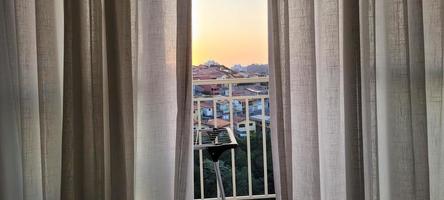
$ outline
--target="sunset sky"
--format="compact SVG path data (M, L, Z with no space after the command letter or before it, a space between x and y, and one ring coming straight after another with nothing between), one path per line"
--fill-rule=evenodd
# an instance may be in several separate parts
M193 65L201 64L211 59L230 67L235 64L239 64L246 65L255 63L262 64L268 63L268 55L267 43L268 39L267 32L267 0L192 0L193 12L192 10L193 54L192 61Z

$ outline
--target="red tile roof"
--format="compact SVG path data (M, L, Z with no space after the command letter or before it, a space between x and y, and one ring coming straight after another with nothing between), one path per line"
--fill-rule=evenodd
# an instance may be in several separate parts
M230 125L230 122L219 118L215 118L217 119L211 119L206 122L207 125L215 127L217 126L218 127L225 127Z

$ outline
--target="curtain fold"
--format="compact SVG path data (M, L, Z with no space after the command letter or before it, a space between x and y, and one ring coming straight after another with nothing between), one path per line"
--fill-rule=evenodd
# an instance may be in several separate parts
M63 150L62 199L132 199L134 195L133 191L134 171L134 137L135 137L133 100L137 94L133 93L133 59L133 35L131 11L131 1L65 1L65 32L64 97ZM67 180L63 177L72 177Z
M427 140L426 119L425 94L423 37L421 4L417 1L400 2L394 1L383 1L375 0L375 22L376 73L375 77L378 126L377 130L378 138L378 150L380 185L380 199L429 199L429 182L427 152Z
M0 65L2 73L0 73L0 86L1 90L0 101L1 118L0 125L0 135L1 139L0 152L1 159L0 166L0 197L3 199L23 199L23 187L21 143L21 135L15 133L21 132L20 115L20 97L18 88L20 87L19 81L21 77L19 73L18 58L18 47L16 21L16 13L14 1L2 1L0 4L1 15L0 26L0 40L1 44L0 47L1 54Z
M444 197L444 166L444 81L444 2L439 0L423 0L423 5L424 49L425 68L426 90L427 122L428 140L428 151L430 182L430 199L434 200L439 199Z
M71 177L67 179L62 179L61 199L104 199L105 195L105 143L105 135L109 136L109 130L106 126L105 112L109 112L104 89L108 86L104 85L106 77L104 70L106 69L102 50L103 41L102 34L102 6L101 1L64 1L65 19L64 83L63 126L62 177Z
M19 143L21 150L21 164L23 187L23 198L28 199L34 198L39 199L43 199L42 184L41 148L40 131L38 81L36 34L36 23L35 2L29 1L15 1L15 8L16 32L17 36L16 40L17 46L17 68L18 74L16 75L18 79L19 89L17 93L18 97L18 121L19 129L21 133Z
M38 73L40 128L42 176L43 199L56 199L60 198L61 168L60 160L61 156L62 126L62 101L63 89L62 85L63 79L63 12L63 5L61 1L49 0L36 1L36 24L37 30L36 34L37 38L37 57Z
M1 123L0 127L1 139L1 170L0 199L54 199L59 197L60 181L61 125L62 102L61 93L61 64L62 58L60 41L62 41L60 26L60 2L46 1L1 1L1 8L2 12L1 27L2 48L1 53L2 57L1 72L2 76L1 103Z
M174 1L151 1L138 1L138 42L137 93L137 122L135 169L135 199L192 199L191 187L192 183L191 168L191 132L190 110L191 74L189 37L190 31L190 2Z
M76 1L35 0L31 1L6 0L0 2L0 58L1 68L0 79L0 199L48 199L80 199L84 200L113 199L192 199L192 154L190 110L191 106L191 42L191 4L187 1L86 0Z
M177 104L178 108L177 121L176 147L175 160L176 164L175 181L175 193L174 200L190 199L194 199L194 172L193 149L191 148L193 144L193 137L190 131L192 128L192 114L191 110L192 102L192 54L192 45L191 41L192 37L192 23L192 1L177 1L177 48L176 63L177 69L176 75L177 81L176 85L177 89Z
M276 194L280 195L282 199L287 199L291 197L290 194L293 182L291 180L293 171L291 168L292 153L291 149L292 141L292 134L286 134L278 129L281 128L290 130L291 110L285 108L292 104L287 100L290 100L289 93L288 64L289 55L288 48L288 20L288 16L286 8L288 5L286 1L279 1L275 2L269 1L268 6L268 16L269 26L273 31L269 30L269 57L271 58L269 62L270 66L277 66L270 68L270 74L271 78L269 91L274 100L270 102L270 109L277 113L271 115L273 123L271 127L271 132L274 133L271 139L273 159L273 171L275 175L274 180ZM307 143L307 155L316 157L317 148L313 148L313 144ZM298 177L308 184L312 184L311 175L315 170L304 173L309 177ZM307 118L306 122L315 122ZM311 166L304 169L311 170ZM306 191L316 190L311 188ZM310 131L311 126L306 129ZM312 108L307 105L307 109ZM310 93L307 93L309 99ZM303 123L302 125L311 125ZM309 137L313 135L306 134ZM312 163L304 163L309 165ZM309 150L316 150L313 152Z
M269 1L271 89L271 94L273 158L278 199L440 199L442 183L442 153L443 73L443 2L430 0L399 1L395 0L362 0L358 1L344 0L286 0L282 1Z
M360 34L361 80L361 100L362 108L361 113L362 125L362 146L363 160L362 164L364 165L363 172L365 181L364 183L365 199L374 200L379 200L379 182L378 159L378 153L377 118L376 111L377 107L376 98L376 84L375 80L376 75L375 60L375 19L374 21L375 7L374 0L360 1Z

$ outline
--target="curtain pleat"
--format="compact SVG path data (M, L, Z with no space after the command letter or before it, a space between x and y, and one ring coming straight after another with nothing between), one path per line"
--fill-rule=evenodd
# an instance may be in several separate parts
M361 126L362 132L362 145L363 163L364 185L365 199L372 200L379 200L379 187L378 154L377 116L376 87L376 75L375 58L376 54L375 47L375 5L374 0L360 0L360 38L361 82L361 102L362 106L361 115L362 122Z
M273 50L270 62L271 67L272 85L271 90L276 89L271 94L274 103L281 106L272 107L272 132L274 163L287 166L278 169L286 169L285 174L281 171L275 171L275 176L286 181L280 180L280 187L277 194L282 199L360 199L363 194L362 175L360 168L361 153L358 111L357 81L359 54L353 49L359 46L359 38L354 34L358 32L358 4L353 1L342 2L336 1L270 1L270 7L277 7L277 26L288 26L287 30L283 31L281 27L275 27L269 33L278 35L271 38L271 45ZM285 126L278 121L282 118L292 121ZM278 45L273 42L287 40L286 45ZM350 40L343 40L344 36Z
M363 192L362 175L360 162L362 158L361 149L361 133L358 128L359 123L358 110L359 105L357 91L357 87L359 59L359 51L355 50L359 48L359 12L358 1L350 0L341 1L331 0L329 1L315 1L315 40L317 95L318 132L321 199L362 199Z
M434 200L444 198L444 109L444 26L444 2L440 0L424 0L422 6L423 6L424 46L425 71L426 87L427 120L428 142L428 151L430 182L430 199Z
M23 182L23 199L43 199L42 180L42 171L40 130L39 107L38 75L37 62L36 29L36 24L35 1L15 1L16 27L17 41L17 65L18 73L17 75L19 87L18 94L19 98L17 100L19 105L18 110L19 129L21 134L19 143L21 147L21 155Z
M376 76L378 132L378 149L380 185L380 199L429 199L428 188L427 139L425 96L423 39L422 32L414 29L422 29L421 20L421 6L414 2L382 1L377 0L375 4L376 44ZM415 12L411 9L419 10Z
M177 53L176 58L176 69L177 105L178 109L176 125L177 129L176 134L176 141L175 166L176 170L175 175L175 183L174 200L183 200L194 199L194 182L193 171L194 167L193 156L193 149L191 148L193 144L193 137L190 131L192 128L192 115L191 111L192 99L192 76L192 62L191 57L192 47L191 39L192 35L191 30L192 12L191 6L191 1L177 1L177 45L176 49Z
M23 199L23 180L22 171L21 137L19 133L21 129L20 120L20 111L19 78L18 57L15 5L13 1L1 1L0 4L0 88L0 145L0 199Z
M48 199L55 200L60 198L61 168L61 164L62 116L62 99L63 89L62 85L63 61L63 5L61 1L49 0L40 0L36 2L36 17L37 55L38 73L40 128L41 152L43 199Z
M270 50L271 84L271 95L273 156L278 199L439 199L442 185L442 152L443 72L443 5L441 1L351 0L289 0L285 1L269 1L270 12Z
M288 129L290 124L291 116L290 110L285 108L289 103L285 100L289 100L288 96L285 98L289 94L288 80L284 71L288 71L289 56L287 51L288 39L287 32L288 34L288 16L285 9L287 5L285 1L276 1L278 2L269 1L268 5L269 15L269 24L274 31L269 31L270 46L269 50L270 64L271 65L280 67L270 68L270 76L273 77L270 83L270 95L275 97L274 101L270 101L270 107L277 113L271 116L273 123L270 130L275 133L271 139L272 147L280 147L278 148L272 148L272 154L277 156L273 156L273 170L276 175L274 180L276 194L280 195L284 199L288 199L291 192L292 182L291 180L292 176L291 162L292 156L291 145L291 139L292 135L286 134L279 130L280 127L286 127Z
M109 183L106 177L109 172L105 171L108 161L105 156L105 150L106 146L105 139L110 137L109 127L106 127L109 119L105 113L109 113L109 104L106 89L107 70L103 49L104 38L106 34L102 34L104 27L102 21L102 1L72 1L66 0L65 5L65 23L64 68L64 87L62 161L62 176L71 178L62 178L61 195L63 199L105 199L105 185Z
M62 101L61 90L61 64L62 58L60 41L62 41L60 20L61 6L60 2L46 1L2 1L2 44L2 61L4 61L1 66L2 75L1 106L1 142L2 150L1 163L2 183L0 188L2 194L1 199L59 199L60 180L61 128Z
M136 1L128 1L114 0L105 2L105 8L106 14L104 18L106 19L106 49L108 72L108 86L109 106L107 116L109 116L109 131L110 131L108 152L110 180L110 196L114 199L134 199L134 183L134 113L134 95L132 70L135 66L132 59L135 52L132 46L135 40L133 30L131 27L132 22L131 13L131 6Z
M189 19L186 13L182 13L178 10L190 8L179 1L138 1L138 30L139 34L137 80L137 122L135 176L135 199L176 199L186 199L185 194L174 194L184 189L174 187L185 187L183 177L175 177L183 173L189 164L190 159L182 156L192 153L187 149L181 149L182 153L175 149L180 147L189 146L189 127L188 118L185 113L191 113L183 109L190 106L185 103L190 96L185 96L184 89L189 88L189 58L185 58L189 53L184 55L180 52L189 49L179 38L188 39L188 28L178 23ZM176 127L179 123L183 127ZM193 178L189 176L187 180Z

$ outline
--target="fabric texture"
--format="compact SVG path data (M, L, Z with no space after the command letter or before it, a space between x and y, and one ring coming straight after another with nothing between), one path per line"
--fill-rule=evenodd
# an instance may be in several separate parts
M443 117L443 44L444 4L439 0L409 1L387 0L289 0L277 1L269 0L270 53L271 81L270 85L274 176L278 199L321 199L354 200L358 199L385 200L442 199L444 182L443 152L444 122Z
M191 96L191 42L191 3L187 1L155 0L144 1L128 0L67 0L63 1L49 0L6 0L0 2L0 156L0 199L11 200L49 200L150 199L192 199L192 185Z

